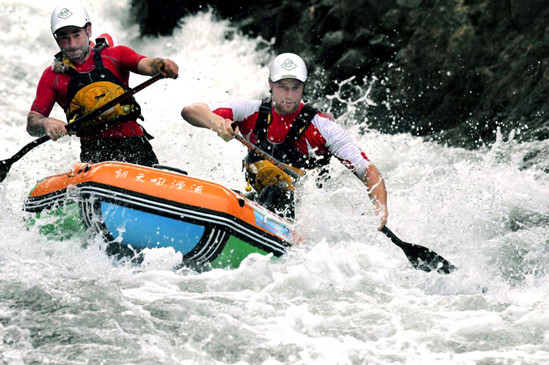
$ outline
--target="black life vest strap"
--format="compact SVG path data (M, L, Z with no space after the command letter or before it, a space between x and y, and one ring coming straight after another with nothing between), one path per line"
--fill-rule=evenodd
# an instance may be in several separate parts
M100 56L100 51L105 48L109 47L106 38L98 38L94 41L96 42L93 48L94 50L94 57L95 67L99 69L105 69L105 67ZM53 57L60 62L63 62L64 57L65 57L62 51L60 51ZM68 73L72 77L77 75L80 73L73 67L69 67Z
M74 67L70 67L68 73L71 78L67 91L67 108L69 108L70 102L81 88L80 84L82 79L86 80L86 84L88 84L90 79L94 79L93 75L97 74L98 72L102 74L101 80L94 80L97 81L110 81L121 86L125 90L129 89L123 85L121 81L117 79L111 71L104 66L101 56L101 51L109 46L104 38L98 38L94 47L94 67L91 71L84 73L78 72ZM63 61L63 55L60 51L55 57L61 56L60 60ZM68 109L64 110L68 116Z
M314 117L319 111L310 105L306 104L301 108L300 112L293 123L284 141L276 146L268 141L267 134L269 126L272 120L272 100L269 98L263 100L259 108L258 115L254 129L254 134L256 138L258 147L273 155L273 157L288 163L293 166L301 168L311 168L323 166L329 163L330 155L317 158L306 156L301 153L293 143L300 138L312 121ZM250 151L246 159L249 164L264 158L254 152Z
M272 111L271 107L272 103L272 98L263 99L258 111L258 117L254 129L254 133L256 140L261 142L267 140L268 127L272 121Z
M285 139L282 143L284 144L288 143L291 145L300 138L311 122L314 117L319 111L306 103L300 111L300 112L293 123ZM254 129L254 134L259 144L267 140L268 127L272 120L272 102L271 97L267 99L263 100L259 108L258 115Z
M71 120L74 117L80 115L78 110L71 113L69 110L71 101L81 88L91 83L90 80L99 81L109 81L120 86L125 91L129 90L108 68L104 66L101 55L101 51L109 46L105 38L97 38L96 43L93 48L94 52L93 56L95 65L91 71L83 73L78 72L75 68L70 67L68 73L71 79L68 86L67 93L67 101L65 109L67 120ZM133 111L125 116L121 116L113 123L106 124L102 126L83 129L76 136L83 136L95 134L98 130L103 130L109 125L123 123L131 120L144 119L141 113L141 108L133 96L124 103L124 105L133 105ZM60 51L55 57L62 62L64 56Z
M100 37L102 38L96 38L95 43L94 49L97 51L97 50L101 50L105 48L109 47L109 45L105 37Z
M315 115L320 111L307 104L305 104L300 111L288 133L283 143L285 144L287 143L292 144L299 139L304 132L310 124Z

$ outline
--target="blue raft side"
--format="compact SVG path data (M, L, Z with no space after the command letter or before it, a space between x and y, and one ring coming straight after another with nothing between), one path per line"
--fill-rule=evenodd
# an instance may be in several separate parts
M122 243L130 244L136 248L150 248L173 247L175 251L180 252L184 255L192 250L198 243L202 237L205 231L205 227L203 226L153 214L106 202L101 202L101 210L105 226L114 239L121 239Z

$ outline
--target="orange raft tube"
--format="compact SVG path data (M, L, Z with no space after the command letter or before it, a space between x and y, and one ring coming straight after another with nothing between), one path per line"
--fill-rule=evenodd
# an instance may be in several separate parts
M80 215L86 227L102 235L107 242L140 250L145 248L170 247L183 254L183 264L191 266L238 267L242 260L251 253L270 254L281 256L294 242L296 237L290 223L238 193L215 183L189 177L185 172L178 169L157 165L153 168L118 162L105 162L95 164L77 163L69 173L48 177L38 182L25 202L24 209L29 212L39 212L67 203L78 203Z

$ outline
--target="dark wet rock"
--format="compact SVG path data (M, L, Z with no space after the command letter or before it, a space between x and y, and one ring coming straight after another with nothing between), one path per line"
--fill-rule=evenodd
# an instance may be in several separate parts
M403 7L412 8L416 8L420 6L422 2L422 0L397 0L397 4Z
M348 50L334 63L333 68L338 74L341 78L345 79L353 76L359 74L363 74L365 69L371 67L371 63L372 58L370 53L366 49L362 48L353 48Z
M547 139L549 134L549 10L545 0L312 0L305 2L283 0L279 2L236 0L228 3L220 0L200 1L165 0L161 4L150 0L132 0L132 7L144 34L169 34L182 16L212 7L219 17L229 19L246 34L274 40L273 53L296 52L304 57L310 69L309 97L314 99L338 89L337 83L354 75L357 86L365 79L377 79L371 98L378 104L358 111L360 122L389 133L408 132L453 145L474 148L494 141L498 126L505 136L513 129L520 130L516 138L527 141Z
M396 9L391 9L386 12L381 18L381 25L385 31L395 31L401 27L405 21L404 15L401 9L394 8Z
M169 35L178 24L181 18L199 9L195 7L189 7L185 5L188 2L178 1L155 2L151 0L134 1L132 3L131 11L134 17L140 26L140 31L142 35Z
M510 0L510 12L514 22L519 26L527 26L531 22L537 18L541 12L547 8L547 2L544 0Z

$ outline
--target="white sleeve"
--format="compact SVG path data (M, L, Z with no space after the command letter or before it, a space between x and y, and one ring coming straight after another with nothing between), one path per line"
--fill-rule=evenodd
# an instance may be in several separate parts
M352 140L346 131L338 124L318 115L312 121L326 142L326 146L332 155L339 159L344 165L353 171L353 173L363 180L365 174L365 170L371 163L363 152Z
M243 120L258 111L262 101L260 100L232 100L221 103L211 104L208 105L211 111L221 108L228 108L232 110L233 114L233 119L235 122L239 122Z

